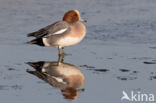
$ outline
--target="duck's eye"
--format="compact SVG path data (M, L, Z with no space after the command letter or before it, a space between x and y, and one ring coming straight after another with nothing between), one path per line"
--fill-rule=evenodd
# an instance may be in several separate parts
M77 16L77 14L75 14L72 16Z

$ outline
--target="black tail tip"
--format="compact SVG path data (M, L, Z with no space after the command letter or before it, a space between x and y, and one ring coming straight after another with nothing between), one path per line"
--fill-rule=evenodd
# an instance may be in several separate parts
M31 41L27 41L29 42L26 42L26 44L32 44Z
M31 37L35 35L33 33L29 33L28 35L27 33L27 37Z
M41 46L45 46L42 40L42 38L39 38L26 42L28 44L35 44Z

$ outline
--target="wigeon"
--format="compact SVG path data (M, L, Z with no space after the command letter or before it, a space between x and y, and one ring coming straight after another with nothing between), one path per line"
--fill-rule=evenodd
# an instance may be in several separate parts
M69 46L70 46L74 45L78 43L85 37L86 33L86 29L85 25L81 22L86 22L86 20L82 19L78 10L70 10L64 14L63 19L60 21L58 21L53 24L47 26L35 32L27 34L28 37L32 36L37 38L29 42L26 43L31 44L36 44L42 46L53 46L58 47L58 49L59 55L63 54L63 55L65 54L64 49L64 47ZM62 48L62 52L61 50Z
M78 97L78 93L85 90L82 88L81 88L84 84L85 78L83 73L75 66L71 64L65 63L60 63L58 66L58 62L53 61L51 62L39 61L41 62L28 62L27 64L31 66L35 69L35 71L29 70L27 70L27 72L34 75L48 83L54 87L59 88L61 90L62 94L63 95L65 99L76 99Z

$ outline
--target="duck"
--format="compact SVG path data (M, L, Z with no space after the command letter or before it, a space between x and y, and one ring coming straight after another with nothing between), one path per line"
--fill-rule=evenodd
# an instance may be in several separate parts
M38 30L34 32L27 34L28 37L34 37L36 38L26 43L31 44L35 44L41 46L49 47L53 46L58 48L58 55L65 55L68 53L65 53L64 48L68 46L72 46L77 44L81 42L85 36L87 31L85 25L81 22L87 22L86 20L81 18L80 12L77 10L70 10L66 12L63 17L62 20L56 22Z
M61 92L65 99L73 100L77 99L79 92L83 92L84 90L85 89L81 87L84 85L85 78L84 74L80 71L80 69L72 64L62 62L58 64L58 62L56 61L39 61L35 62L29 62L25 63L27 64L35 69L35 71L33 70L27 70L27 72L35 76L36 76L42 80L46 82L52 86L56 88L59 88Z

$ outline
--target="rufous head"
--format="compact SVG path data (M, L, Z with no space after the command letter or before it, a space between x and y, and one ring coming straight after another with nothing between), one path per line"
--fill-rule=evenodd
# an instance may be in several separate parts
M70 10L64 14L63 21L70 22L68 23L73 23L79 21L87 22L87 21L81 18L80 13L78 10Z

